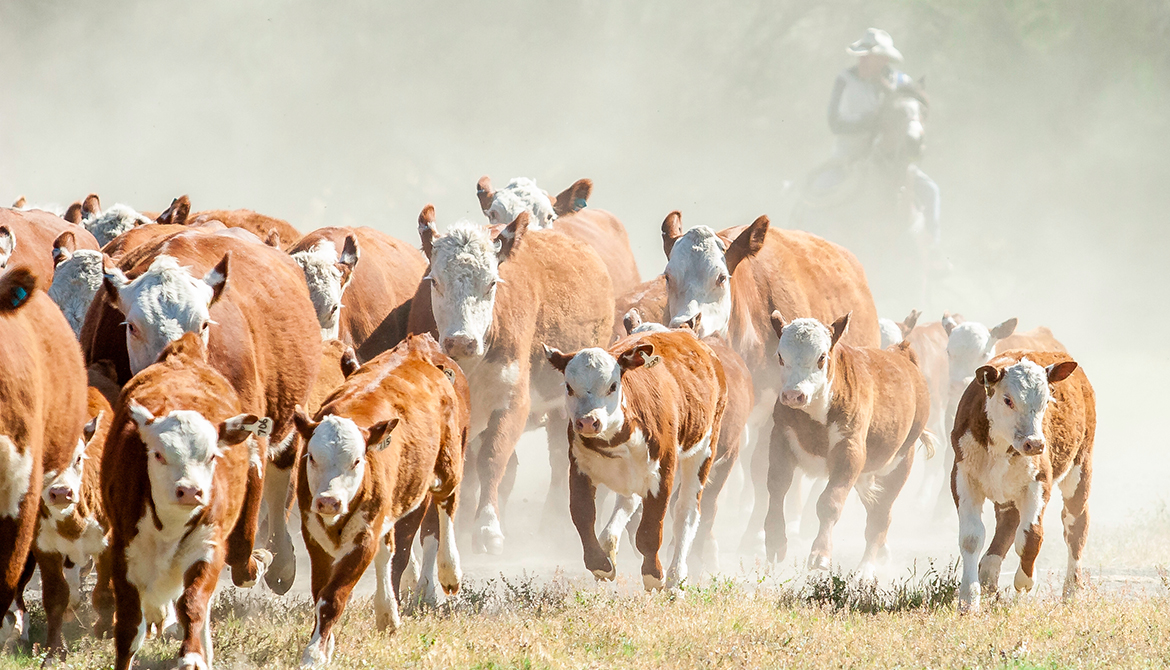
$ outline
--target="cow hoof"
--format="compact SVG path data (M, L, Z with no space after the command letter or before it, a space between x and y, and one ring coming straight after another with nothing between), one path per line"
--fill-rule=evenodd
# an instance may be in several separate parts
M755 533L747 532L740 543L739 552L747 556L767 555L764 530L761 530Z
M809 556L807 567L810 570L820 570L827 571L831 569L831 560L829 556L814 553Z
M331 644L326 645L319 642L314 644L310 644L305 650L302 659L301 668L305 669L316 668L321 668L327 665L330 661L330 651Z
M964 584L960 585L958 605L958 610L961 614L974 613L979 611L981 603L981 590L979 584Z
M457 594L461 587L461 580L457 570L444 576L444 571L440 569L439 574L439 579L440 585L444 593L449 596Z
M997 592L1002 564L1002 558L994 555L986 555L979 564L979 581L984 591L991 593Z
M1032 577L1027 576L1021 569L1016 572L1014 583L1015 590L1018 592L1026 592L1031 590L1034 585L1034 581Z
M876 567L873 562L867 561L858 566L858 579L864 581L872 581L876 579Z
M405 593L408 592L416 592L419 584L420 576L419 572L420 568L419 563L412 550L409 557L409 560L400 579L400 591Z
M178 666L178 670L208 670L208 667L202 655L195 653L188 653L182 657Z
M607 571L596 569L591 570L592 573L597 581L613 581L616 577L616 565L610 564L615 566Z
M648 592L662 589L664 585L664 580L649 574L643 574L643 581L644 589Z
M289 561L278 567L274 565L270 565L264 576L264 580L270 589L277 595L285 595L291 588L295 579L296 571L295 560Z

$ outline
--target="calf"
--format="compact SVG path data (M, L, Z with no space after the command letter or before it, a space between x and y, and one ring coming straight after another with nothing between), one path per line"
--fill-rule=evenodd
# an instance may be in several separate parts
M616 554L621 531L640 504L644 508L635 543L643 556L642 577L645 590L676 587L687 578L687 559L699 527L701 498L713 460L713 445L717 445L728 394L723 368L711 349L689 332L652 332L632 335L606 349L588 348L568 355L545 345L545 354L552 366L564 374L569 438L571 515L583 545L585 566L599 579L610 580L616 576ZM673 558L665 578L658 556L667 509L676 476L679 481L679 497L675 512ZM595 535L597 483L605 485L621 497L600 539Z
M74 332L79 338L83 322L94 297L101 286L103 277L103 252L76 248L75 235L73 231L64 231L54 242L51 254L54 266L52 283L48 290L49 295L62 311Z
M830 569L833 532L850 489L855 487L867 512L866 547L859 570L866 579L872 577L876 564L889 556L886 542L892 505L908 477L929 412L929 393L909 343L902 343L889 350L850 346L841 342L852 318L848 313L827 327L818 320L804 317L786 324L778 311L772 314L772 325L779 339L777 356L780 367L780 396L776 405L768 474L768 487L771 499L766 521L767 558L781 562L786 557L787 545L783 503L797 466L815 476L827 476L828 482L816 505L820 526L808 560L809 569Z
M524 428L563 416L563 378L544 363L540 342L569 349L603 345L612 334L613 295L604 263L590 247L555 230L527 231L527 212L506 226L490 228L464 221L454 223L443 237L433 229L434 209L428 205L419 218L423 249L431 262L429 274L412 300L410 319L414 332L437 330L441 349L457 361L476 391L471 408L470 435L481 443L474 458L481 490L473 533L473 549L500 554L504 538L500 522L500 485ZM549 429L548 438L553 475L545 510L548 516L560 510L567 498L568 446L563 432Z
M1043 537L1042 519L1054 485L1060 488L1063 500L1062 518L1068 553L1068 568L1064 585L1065 598L1074 594L1081 582L1080 564L1088 527L1087 497L1090 489L1096 420L1094 391L1082 369L1064 352L1014 350L1005 352L978 369L960 401L951 443L956 457L952 477L952 490L959 517L959 544L963 566L959 598L961 610L978 610L982 591L996 592L1002 560L1012 543L1021 560L1013 582L1017 591L1029 591L1034 584L1034 565ZM982 511L987 498L995 505L996 529L985 556L979 560L985 537Z
M397 239L368 227L353 228L322 228L308 234L289 249L289 253L303 270L317 314L323 339L337 338L358 350L386 319L393 319L398 326L395 341L385 343L388 348L404 337L408 305L426 271L426 259L418 250Z
M17 265L0 274L0 409L0 508L0 628L0 646L26 633L28 623L22 612L8 611L16 598L34 539L44 473L61 471L72 462L85 422L86 393L84 368L79 347L63 315L39 286L37 277L27 266Z
M469 410L468 390L456 363L440 353L432 338L425 335L412 337L353 372L312 418L298 411L296 425L306 444L304 463L299 471L297 494L301 514L302 532L312 565L311 593L316 606L316 624L303 658L303 666L318 666L330 662L334 646L333 627L343 612L352 591L371 561L375 562L377 589L374 600L377 628L395 630L401 625L395 591L402 569L390 570L396 543L408 553L422 514L415 514L408 532L399 534L396 524L431 500L440 519L438 541L424 541L424 566L437 565L439 583L448 594L459 590L460 571L453 524L468 428ZM406 561L395 561L396 569Z
M211 598L225 563L231 566L233 582L240 587L252 586L263 575L272 557L266 550L252 550L263 491L265 443L255 438L268 435L273 421L245 413L229 381L208 364L206 349L197 334L187 333L166 347L157 361L128 382L117 404L102 460L101 482L103 503L110 521L109 566L115 599L114 632L117 670L129 668L149 629L162 627L173 610L185 632L179 653L180 668L210 668L213 660L210 626Z

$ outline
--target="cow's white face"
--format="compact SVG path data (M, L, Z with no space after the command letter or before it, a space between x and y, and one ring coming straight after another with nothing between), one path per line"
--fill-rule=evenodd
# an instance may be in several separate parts
M138 225L150 224L152 221L126 205L116 203L104 212L97 213L83 220L82 224L97 240L99 247L103 247L116 237Z
M45 472L42 491L42 501L50 516L55 522L71 517L76 510L81 496L86 457L85 455L86 443L79 439L69 465L59 472Z
M784 326L777 350L780 366L780 399L783 404L798 409L804 409L819 399L823 399L831 392L828 371L833 343L831 330L816 319L801 317Z
M679 327L701 313L701 321L697 337L704 338L715 334L726 335L730 319L732 303L730 275L726 259L726 245L710 227L698 226L689 230L673 243L664 274L667 286L667 313L672 328Z
M322 240L308 250L290 255L304 273L312 302L316 312L323 340L339 338L340 322L340 311L343 307L342 296L351 278L358 259L358 250L351 235L347 240L347 247L339 254L334 243L329 240Z
M48 294L60 308L76 334L79 334L87 312L95 295L102 284L103 272L102 252L88 250L78 250L65 253L55 267L51 285L48 290Z
M494 192L492 204L485 212L491 225L505 225L511 223L523 212L527 211L531 216L529 228L535 230L551 227L557 217L551 200L531 179L519 177L514 179L504 188Z
M616 359L602 348L588 348L580 351L569 361L564 371L566 386L566 408L569 419L577 433L585 437L598 437L606 439L616 434L621 428L624 422L622 403L621 367Z
M431 256L430 278L432 307L441 345L446 353L457 360L476 358L484 354L487 334L492 324L497 285L500 280L498 255L501 242L492 239L489 228L461 220L453 225L446 235L435 239Z
M1051 398L1047 369L1029 360L1025 359L1004 369L1001 379L984 387L989 394L986 400L986 413L988 418L991 437L995 443L1009 445L1021 454L1032 456L1042 453L1046 445L1043 429L1044 416Z
M198 412L190 410L174 410L164 416L156 417L132 399L130 406L130 414L147 449L148 472L154 504L159 508L160 518L188 518L210 501L217 459L225 455L219 445L219 429ZM170 515L164 515L163 508L169 510Z
M206 346L209 337L210 307L226 282L226 276L214 269L201 279L193 276L187 268L180 267L175 258L164 255L158 257L146 272L131 282L118 270L105 275L114 289L119 308L125 316L127 347L131 370L135 374L155 362L164 348L187 332L199 333Z
M306 475L312 498L312 511L320 515L328 524L349 511L351 503L361 488L367 463L367 446L366 437L358 426L349 418L327 415L316 427L307 443L306 452Z
M983 324L975 322L966 322L955 327L948 336L947 351L951 385L960 395L974 376L976 369L990 361L995 351L995 345L998 340Z

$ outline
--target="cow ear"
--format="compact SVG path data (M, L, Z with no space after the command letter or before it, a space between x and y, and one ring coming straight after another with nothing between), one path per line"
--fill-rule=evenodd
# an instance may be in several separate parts
M4 268L7 264L15 250L17 240L14 232L8 226L0 226L0 268Z
M214 268L205 275L203 281L209 285L213 290L213 294L208 306L209 308L219 300L227 286L229 268L232 251L228 250Z
M294 407L294 426L303 439L307 441L311 438L319 423L313 421L309 415L308 415L299 404Z
M190 214L190 201L186 194L174 199L168 208L161 213L155 221L158 223L177 225L186 225Z
M149 410L133 399L130 399L128 405L128 412L131 419L136 425L139 430L154 422L155 417Z
M396 417L391 419L377 423L369 428L367 440L367 451L376 452L382 451L390 445L393 431L399 423L400 419Z
M831 341L830 350L836 345L846 332L851 318L851 311L843 316L834 321L831 327Z
M335 266L341 274L341 284L343 292L352 277L353 272L360 257L360 247L355 235L347 235L344 242L342 252L336 265Z
M992 328L990 332L992 337L997 340L1002 340L1012 335L1016 328L1018 322L1017 318L1013 317Z
M912 310L912 312L900 323L898 325L904 337L914 329L921 315L920 310Z
M21 209L25 207L27 203L26 198L22 195L17 198L13 203L11 207L15 209Z
M782 337L782 332L787 324L784 320L780 311L775 309L771 314L770 317L772 328L778 338Z
M484 174L477 182L477 197L482 211L486 214L491 207L494 199L494 190L492 189L490 177Z
M528 228L530 217L528 212L524 211L519 214L516 219L501 230L496 236L496 249L499 264L505 262L521 242Z
M71 223L81 225L82 221L82 206L80 202L73 202L67 209L62 218Z
M589 179L579 179L553 199L554 212L560 217L586 208L594 183Z
M618 355L617 359L620 367L623 373L643 366L652 367L660 361L661 357L654 355L654 347L652 343L647 342L643 342Z
M122 311L120 296L120 290L124 289L130 282L130 281L120 268L114 265L112 260L107 256L103 256L103 286L105 289L107 303L117 310Z
M546 345L542 345L544 352L546 358L553 367L563 374L568 364L576 354L574 353L566 354L555 348L552 348Z
M664 220L661 227L663 246L664 251L667 258L669 260L672 249L675 243L683 234L681 223L681 212L675 210L668 214Z
M353 347L347 347L341 357L339 362L342 373L347 378L356 372L360 367L360 363L357 358Z
M1062 381L1069 377L1075 371L1078 366L1077 362L1069 360L1057 363L1047 366L1046 370L1047 374L1047 380L1050 384Z
M744 259L754 256L763 246L770 223L768 216L760 216L730 244L725 254L726 262L729 274L734 274L736 268Z
M681 325L690 330L697 335L701 327L702 315L702 311L695 313L692 317Z
M100 410L97 415L88 421L83 428L83 441L87 444L92 440L105 413L105 410Z
M281 249L281 240L279 232L275 227L269 230L267 235L264 240L266 245L277 249Z
M951 333L958 325L958 321L948 312L945 311L941 319L941 323L948 337L949 337Z
M983 385L985 393L990 398L994 393L994 386L1003 376L1003 370L990 365L986 365L979 368L975 371L975 380Z
M0 276L0 313L15 311L27 302L37 286L37 279L30 269L22 265L13 268Z
M267 417L258 417L252 414L240 414L226 420L219 425L218 434L218 442L223 445L235 445L241 443L251 435L258 437L266 437L271 435L273 424L272 419Z
M433 241L440 237L435 228L435 210L433 204L427 204L421 212L418 218L418 227L421 243L421 248L428 260L431 258L433 249Z
M627 334L630 334L644 322L640 314L636 308L632 308L623 316L623 325Z
M101 215L100 200L96 193L90 193L85 199L82 204L82 214L83 218L88 218Z
M61 263L70 259L76 247L74 234L70 231L65 231L58 236L53 245L52 256L55 268Z

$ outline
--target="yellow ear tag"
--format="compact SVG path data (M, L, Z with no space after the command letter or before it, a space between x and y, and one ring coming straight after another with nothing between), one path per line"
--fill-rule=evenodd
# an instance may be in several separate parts
M647 368L651 368L655 366L661 362L662 358L658 355L652 355L646 359L645 366Z

